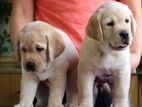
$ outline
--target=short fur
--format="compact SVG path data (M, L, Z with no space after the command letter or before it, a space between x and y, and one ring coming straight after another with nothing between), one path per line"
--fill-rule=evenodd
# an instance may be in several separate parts
M130 82L130 76L131 72L130 63L130 58L129 47L132 41L132 39L134 35L136 27L135 21L131 11L130 10L127 6L121 3L117 2L110 2L101 6L91 17L87 26L86 31L86 36L81 49L79 62L78 71L78 82L79 102L79 106L82 107L93 107L94 104L96 99L95 95L93 100L93 87L96 76L100 76L104 74L111 75L113 78L113 86L111 86L111 89L113 101L113 106L116 107L128 107L128 97Z
M39 82L48 79L49 82L50 80L49 94L48 107L63 107L63 106L62 102L65 90L67 90L67 104L65 104L69 107L72 107L77 105L77 71L78 57L78 53L76 49L71 41L65 33L58 29L46 23L40 21L36 21L28 24L23 28L22 28L18 34L17 47L17 59L21 62L22 72L21 89L20 100L19 104L14 106L15 107L33 107L33 100L36 94L37 87ZM38 102L37 106L40 107L46 107L44 106L46 105L42 103L48 103L46 102ZM48 96L44 96L43 98L48 98ZM39 100L43 99L41 98L42 99L37 99ZM39 91L38 94L40 93Z

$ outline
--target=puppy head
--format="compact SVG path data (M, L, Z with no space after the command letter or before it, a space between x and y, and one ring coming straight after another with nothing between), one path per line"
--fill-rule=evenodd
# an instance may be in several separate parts
M92 38L99 41L103 40L107 41L110 47L114 49L119 50L123 49L129 45L130 43L131 45L132 39L133 38L136 28L136 24L133 16L132 13L129 8L125 5L121 3L117 2L110 2L101 6L92 16L89 21L86 31L87 35Z
M18 35L17 46L17 58L21 63L23 68L27 71L37 71L41 72L45 70L49 63L53 62L55 58L56 58L64 51L65 47L64 43L61 36L56 32L54 28L47 24L42 22L37 21L28 24L24 27L21 30Z

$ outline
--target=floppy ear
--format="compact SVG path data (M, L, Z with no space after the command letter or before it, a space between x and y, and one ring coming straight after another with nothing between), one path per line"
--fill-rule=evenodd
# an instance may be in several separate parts
M48 49L48 53L47 53L49 56L49 58L51 62L57 57L62 54L62 53L65 49L65 45L62 38L59 34L56 33L52 35L46 35L47 40L48 44L47 42Z
M102 9L98 9L95 13L94 16L93 14L89 20L89 22L86 29L86 32L88 36L99 41L102 40L103 40L103 35L101 23Z
M131 30L133 37L135 35L136 29L136 22L132 13L131 14Z
M20 47L20 38L18 33L16 43L16 49L15 50L16 54L16 58L19 63L21 60Z

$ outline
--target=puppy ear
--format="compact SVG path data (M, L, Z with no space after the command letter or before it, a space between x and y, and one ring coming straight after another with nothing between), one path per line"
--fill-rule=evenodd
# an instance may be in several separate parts
M133 37L135 35L136 29L136 22L132 13L131 14L131 30Z
M15 54L16 52L16 58L19 63L21 61L20 48L20 38L18 33L17 37L16 44Z
M46 36L47 40L48 44L47 42L48 49L48 53L47 53L49 56L49 58L51 62L57 57L62 54L62 53L65 49L65 45L62 38L59 34L55 33L56 34L50 35L47 34Z
M98 41L103 40L103 35L101 23L102 9L98 9L94 15L92 15L87 26L86 31L87 35L92 38L98 40Z

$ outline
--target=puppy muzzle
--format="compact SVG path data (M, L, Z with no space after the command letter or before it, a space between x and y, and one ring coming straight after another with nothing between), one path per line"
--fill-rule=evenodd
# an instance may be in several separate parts
M121 45L120 43L119 48L124 48L128 46L130 41L130 37L128 32L126 30L122 30L119 34L119 35L121 39Z
M32 61L29 61L24 64L24 69L25 67L26 71L31 72L35 72L36 70L36 63Z
M109 44L110 48L112 48L114 50L122 50L126 48L130 43L130 34L125 30L123 30L121 31L120 32L118 35L120 38L120 42L116 44L118 45L114 45L110 43Z

